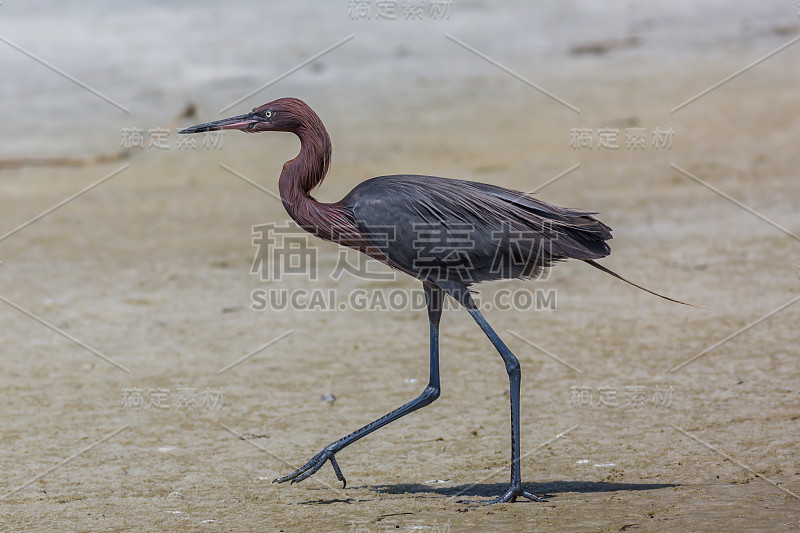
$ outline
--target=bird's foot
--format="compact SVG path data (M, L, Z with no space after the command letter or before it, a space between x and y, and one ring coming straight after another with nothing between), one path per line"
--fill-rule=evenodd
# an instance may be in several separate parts
M343 488L346 488L346 481L334 456L334 452L326 448L313 457L304 465L290 474L276 479L272 482L283 483L290 480L292 484L302 481L315 473L328 461L330 461L337 479L343 483Z
M515 502L518 497L526 498L531 501L540 502L547 501L525 490L519 485L512 485L504 494L496 498L489 500L458 500L459 503L478 504L488 505L500 503L510 503Z

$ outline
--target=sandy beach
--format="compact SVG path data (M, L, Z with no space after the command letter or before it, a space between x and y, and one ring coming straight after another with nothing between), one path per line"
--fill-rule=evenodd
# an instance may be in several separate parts
M92 2L75 9L44 1L0 6L0 55L12 76L0 82L6 109L0 141L0 356L4 369L0 382L0 531L794 531L800 528L798 319L800 295L800 119L797 6L787 2L726 9L726 3L615 3L602 10L590 2L551 3L539 8L520 2L501 8L455 0L441 13L425 1L421 20L397 4L396 19L380 19L374 1L366 17L356 18L351 3L259 2L150 4L114 9ZM539 282L506 281L478 286L485 315L522 364L522 468L525 487L548 501L482 506L459 504L457 499L494 497L507 488L509 452L508 380L499 355L465 311L446 310L441 329L442 398L336 454L349 485L343 490L329 465L299 485L273 485L329 443L417 396L428 377L428 326L425 312L409 304L363 309L352 295L412 294L419 284L373 263L363 266L378 276L332 275L342 261L338 247L308 238L302 249L312 250L318 273L267 279L255 271L254 225L285 226L289 218L274 195L283 162L295 156L300 143L288 134L245 135L235 131L188 146L175 135L178 128L242 113L282 95L302 98L318 112L333 139L333 165L316 198L334 202L365 178L396 173L415 173L482 181L524 191L550 203L593 211L614 230L611 255L601 263L640 284L705 308L691 308L660 300L576 261L560 264ZM279 290L332 295L334 305L257 309L254 293ZM120 159L82 166L11 164L1 162L119 153ZM500 301L533 294L544 295L544 306Z

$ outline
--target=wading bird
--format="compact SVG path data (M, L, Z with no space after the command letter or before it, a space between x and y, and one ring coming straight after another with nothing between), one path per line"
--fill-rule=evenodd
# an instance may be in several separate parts
M428 385L416 399L330 444L293 473L275 480L279 483L303 481L329 461L338 479L347 484L335 457L340 450L380 428L436 400L440 396L438 328L445 296L450 296L468 311L501 355L510 380L511 427L511 483L505 494L482 503L514 502L518 497L538 501L542 499L523 489L520 468L520 388L521 372L519 362L478 310L469 289L474 284L485 281L516 278L533 279L554 262L575 258L659 297L681 303L634 284L593 261L610 254L611 229L588 213L554 206L523 193L488 184L423 175L395 175L372 178L356 186L344 199L334 203L317 202L309 193L324 180L331 158L331 140L320 118L307 104L296 98L282 98L255 108L249 113L184 129L178 133L186 134L220 130L239 130L250 133L275 131L295 133L301 141L300 155L284 164L278 183L281 201L289 215L303 229L319 237L355 249L423 282L430 328L430 375Z

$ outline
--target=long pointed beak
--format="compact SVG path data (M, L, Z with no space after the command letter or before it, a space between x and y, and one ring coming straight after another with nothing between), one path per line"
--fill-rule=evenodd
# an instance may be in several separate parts
M235 129L246 131L252 128L262 120L252 113L245 114L216 121L193 126L179 131L178 134L187 134L211 131Z

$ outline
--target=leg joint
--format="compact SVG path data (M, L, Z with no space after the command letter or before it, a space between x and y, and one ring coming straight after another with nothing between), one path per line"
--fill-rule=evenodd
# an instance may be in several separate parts
M428 404L436 400L440 395L440 388L436 386L432 385L428 385L423 391L420 396L420 399Z
M520 364L518 360L514 355L509 353L508 356L504 357L505 366L508 374L511 375L521 375L521 368Z

